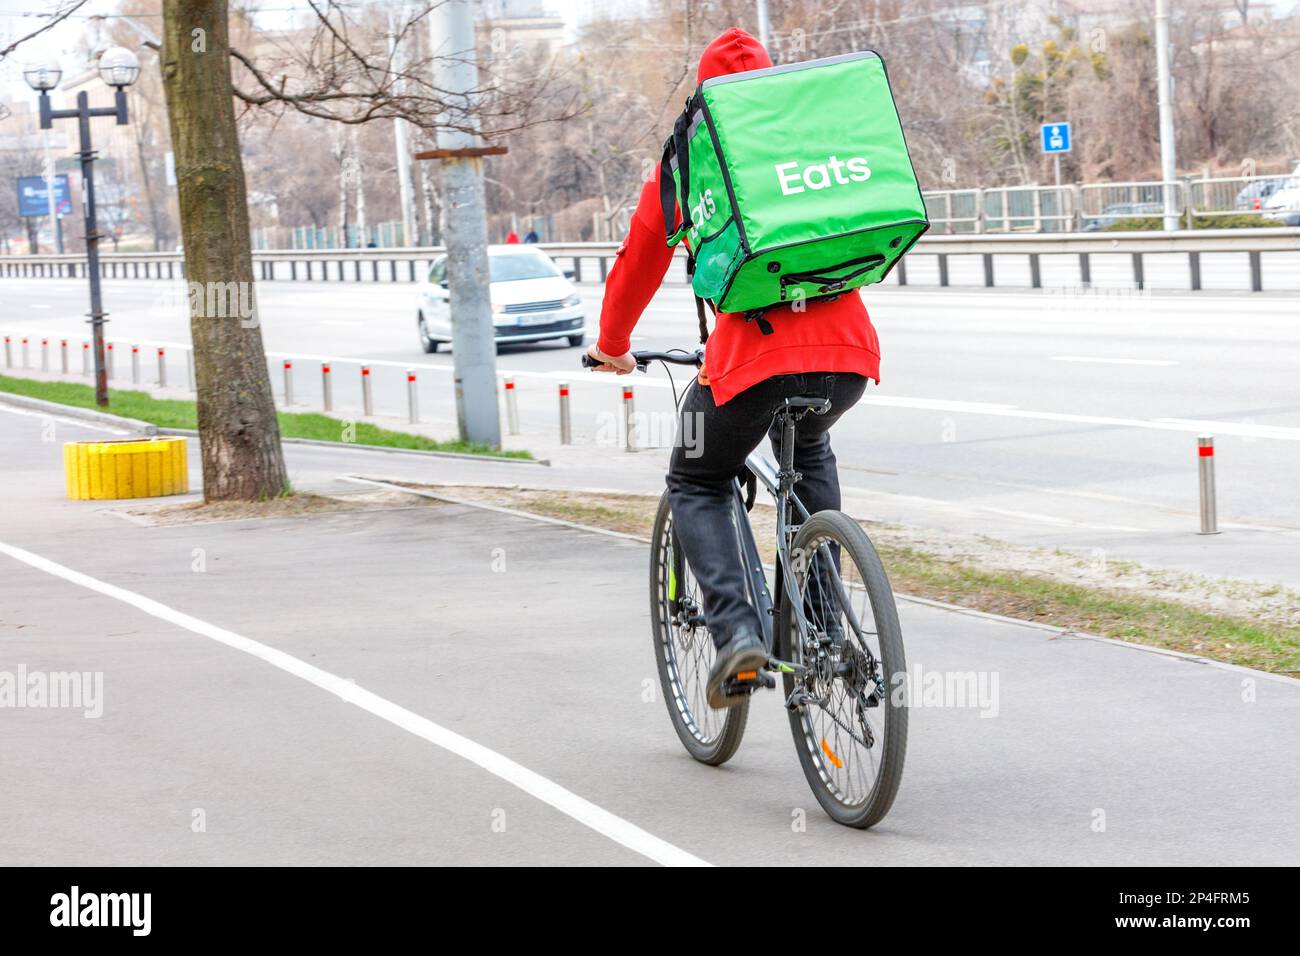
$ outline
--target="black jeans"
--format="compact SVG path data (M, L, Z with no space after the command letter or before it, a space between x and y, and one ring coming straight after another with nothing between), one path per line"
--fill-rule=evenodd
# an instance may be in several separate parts
M781 435L772 418L786 397L806 395L829 398L833 408L824 416L808 414L797 424L794 465L803 476L795 491L809 512L840 508L841 500L836 460L830 445L828 430L863 394L868 379L857 374L820 372L778 376L756 384L721 407L715 406L711 388L692 383L683 399L677 440L666 479L675 532L701 591L705 620L719 648L741 630L763 634L757 611L747 600L744 570L732 523L732 480L742 471L745 459L769 432L776 453Z

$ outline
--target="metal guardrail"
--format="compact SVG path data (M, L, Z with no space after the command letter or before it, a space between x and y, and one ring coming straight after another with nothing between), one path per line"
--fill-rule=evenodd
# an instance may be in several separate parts
M983 203L983 189L963 189L955 190L923 191L922 195L930 221L933 234L959 234L980 233L984 231Z
M1279 189L1300 187L1300 175L1279 175L1226 177L1194 179L1186 183L1187 193L1186 205L1194 216L1201 217L1263 213L1267 200Z
M922 192L935 234L958 234L1033 231L1060 232L1080 231L1092 224L1104 224L1121 219L1154 219L1175 214L1190 227L1192 219L1234 215L1265 215L1267 199L1282 188L1300 188L1300 170L1290 174L1077 184L1057 186L1030 185L977 189L929 190ZM1300 215L1300 207L1284 210L1293 215Z
M1300 252L1300 228L1274 227L1269 228L1180 231L1095 232L1087 233L925 235L894 271L900 284L907 285L907 263L929 255L937 259L940 286L949 286L949 259L954 256L978 256L982 258L985 288L996 286L995 256L1024 256L1029 259L1031 288L1042 288L1040 260L1045 256L1077 256L1082 285L1091 285L1091 255L1130 255L1134 287L1145 289L1144 256L1152 254L1176 254L1188 256L1190 290L1201 290L1200 255L1208 253L1245 253L1253 291L1263 290L1262 253ZM444 253L441 247L375 249L254 251L253 256L256 275L260 280L380 282L412 282L422 277L435 259ZM108 253L100 256L104 278L183 279L184 265L181 253L145 253ZM616 243L539 244L580 282L603 282L619 247ZM74 255L0 257L0 277L84 277L85 257ZM676 254L673 279L685 282L684 253Z

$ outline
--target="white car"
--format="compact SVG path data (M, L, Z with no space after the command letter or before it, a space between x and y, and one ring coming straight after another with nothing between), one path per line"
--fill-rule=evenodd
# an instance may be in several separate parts
M1283 182L1263 203L1262 214L1264 218L1281 221L1286 226L1300 226L1300 177L1293 177Z
M490 294L496 343L535 342L563 338L573 347L583 346L585 339L585 316L581 298L571 281L542 250L530 245L512 244L488 247L490 274ZM420 341L425 353L435 353L441 344L453 341L447 277L447 260L444 256L434 261L427 276L419 285L417 321Z

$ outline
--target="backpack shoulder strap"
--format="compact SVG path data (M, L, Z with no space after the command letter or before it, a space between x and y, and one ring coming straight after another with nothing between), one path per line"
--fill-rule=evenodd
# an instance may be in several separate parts
M694 296L699 326L700 340L701 345L707 344L708 329L705 311L706 300L699 295ZM686 275L689 282L693 276L695 268L695 256L688 248L688 253L686 261ZM712 304L708 303L711 309L716 313L716 309Z
M689 146L688 133L696 98L693 94L687 99L685 108L675 121L673 131L665 142L659 170L659 190L666 240L669 246L676 245L693 225L690 216ZM680 182L674 190L675 181L673 170L674 160L678 169ZM674 229L678 207L681 214L681 225Z

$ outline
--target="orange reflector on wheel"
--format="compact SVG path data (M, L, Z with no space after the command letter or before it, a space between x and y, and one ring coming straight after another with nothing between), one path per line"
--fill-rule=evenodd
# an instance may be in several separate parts
M842 769L843 765L842 761L828 744L824 737L821 741L821 747L826 756L837 769Z
M748 671L746 672L741 672L735 675L737 680L753 680L757 678L757 671Z

